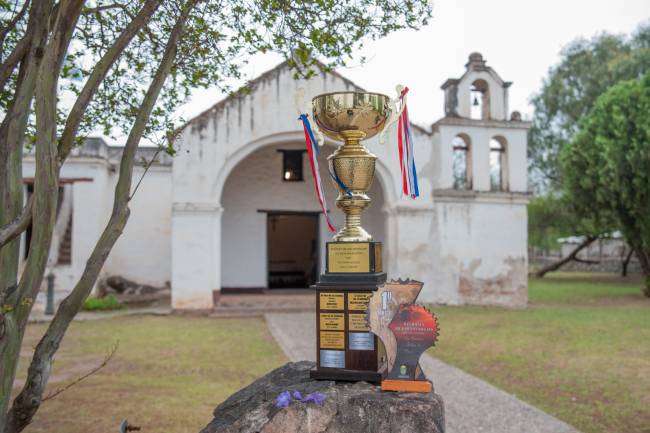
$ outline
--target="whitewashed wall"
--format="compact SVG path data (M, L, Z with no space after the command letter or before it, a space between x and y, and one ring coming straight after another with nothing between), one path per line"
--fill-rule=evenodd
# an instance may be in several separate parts
M138 282L158 286L162 286L171 281L171 215L172 192L171 183L171 166L152 166L143 179L137 191L129 205L131 212L128 222L122 235L116 243L108 259L104 269L105 274L120 275ZM108 197L112 198L115 184L117 180L117 173L112 173ZM143 167L136 167L133 174L134 186L143 173ZM112 200L107 201L112 208Z
M130 205L131 214L124 232L109 256L100 276L120 275L145 284L162 285L171 280L171 244L171 166L153 166L145 178ZM114 189L117 178L114 165L107 158L107 154L100 152L96 157L82 156L71 156L61 169L61 179L83 179L72 183L73 202L71 263L67 265L58 265L54 268L56 297L57 302L70 291L81 276L87 261L109 218L112 209ZM24 177L34 177L34 158L26 155L23 166ZM139 179L143 169L138 167L134 171L134 179Z
M431 295L433 301L454 304L475 304L523 307L527 301L527 198L506 196L501 193L484 193L473 197L444 196L440 195L436 196L435 214L435 226L439 235L435 240L432 259L438 270L431 275L434 289Z

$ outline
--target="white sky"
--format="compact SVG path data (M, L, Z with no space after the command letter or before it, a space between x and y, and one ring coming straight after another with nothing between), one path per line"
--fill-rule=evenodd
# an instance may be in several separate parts
M533 113L528 103L531 95L538 91L549 67L558 62L560 49L578 36L590 37L602 31L613 33L630 33L650 18L650 0L536 0L434 0L434 16L429 25L420 31L402 31L367 45L363 52L369 61L363 65L339 69L340 73L368 90L394 95L395 84L402 83L409 86L409 112L413 121L426 126L443 116L443 94L439 86L448 78L458 78L463 73L468 54L478 50L504 80L515 82L510 89L510 110L520 110L526 118ZM194 92L190 101L178 111L186 120L198 114L222 99L224 95L213 89L202 89ZM246 78L251 79L272 68L283 59L273 54L255 57L245 69Z

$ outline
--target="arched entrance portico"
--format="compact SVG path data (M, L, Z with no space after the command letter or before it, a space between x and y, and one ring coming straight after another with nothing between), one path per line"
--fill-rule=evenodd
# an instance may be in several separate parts
M224 180L221 196L222 207L220 258L221 272L220 287L231 291L281 287L306 288L323 269L325 242L331 239L331 233L327 229L315 195L312 175L307 155L302 155L302 180L288 181L284 179L283 156L286 151L304 150L304 143L295 139L278 141L258 146L244 155L240 155L236 164L228 163L231 168ZM375 181L370 193L373 202L364 215L363 224L376 239L385 242L386 236L385 219L382 215L385 203L383 189L380 181ZM336 193L326 169L326 156L334 152L334 145L327 145L321 149L320 163L321 177L331 216L335 224L342 224L343 216L335 205Z

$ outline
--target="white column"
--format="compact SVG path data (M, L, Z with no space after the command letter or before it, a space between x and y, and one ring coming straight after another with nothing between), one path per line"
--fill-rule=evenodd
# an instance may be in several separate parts
M219 291L221 287L221 218L223 211L220 205L211 203L174 203L172 213L172 309L208 310L213 308L213 291Z

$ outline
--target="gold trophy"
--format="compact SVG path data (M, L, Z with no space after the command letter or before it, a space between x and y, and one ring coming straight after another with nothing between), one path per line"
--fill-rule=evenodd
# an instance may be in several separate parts
M381 133L398 115L394 101L382 94L361 92L336 92L317 96L312 101L312 112L316 133L322 142L321 133L332 139L344 142L328 159L330 172L339 193L335 204L345 213L345 222L343 227L326 246L326 269L315 285L317 300L317 366L311 373L311 377L317 379L380 382L386 370L386 355L381 341L372 333L366 319L366 311L372 294L387 280L382 268L381 245L361 225L361 214L370 205L371 199L367 194L372 185L377 157L371 153L361 142Z
M371 201L367 194L372 184L374 177L376 156L369 152L361 141L372 137L383 131L391 111L389 97L381 94L354 92L342 92L319 95L312 100L313 118L320 131L331 139L343 141L343 145L328 157L330 172L339 178L342 184L334 182L339 194L335 202L345 215L345 226L333 237L336 242L365 242L372 241L372 237L361 225L361 214L369 205ZM349 189L344 191L342 185Z

